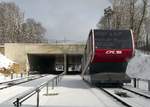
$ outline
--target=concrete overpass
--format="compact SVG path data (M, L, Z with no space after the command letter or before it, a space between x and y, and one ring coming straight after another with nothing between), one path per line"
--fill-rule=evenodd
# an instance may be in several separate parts
M67 72L76 70L78 71L80 67L82 55L84 50L84 44L74 44L54 43L50 44L40 43L5 43L4 46L4 52L7 57L16 62L20 64L20 70L23 71L38 71L38 73L56 73L56 71L58 71L57 73L62 70Z

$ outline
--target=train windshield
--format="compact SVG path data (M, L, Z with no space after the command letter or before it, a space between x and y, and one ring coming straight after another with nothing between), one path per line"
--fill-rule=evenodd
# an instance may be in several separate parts
M130 30L94 30L95 44L96 48L109 49L124 49L131 48L132 46L132 39Z

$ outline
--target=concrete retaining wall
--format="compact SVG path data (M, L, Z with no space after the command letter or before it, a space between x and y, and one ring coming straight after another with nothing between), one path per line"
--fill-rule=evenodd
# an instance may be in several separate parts
M20 64L21 71L23 71L27 70L29 65L28 64L28 59L27 54L54 54L52 55L59 54L83 54L84 46L84 44L51 44L35 43L7 43L4 45L5 51L5 55L12 60Z

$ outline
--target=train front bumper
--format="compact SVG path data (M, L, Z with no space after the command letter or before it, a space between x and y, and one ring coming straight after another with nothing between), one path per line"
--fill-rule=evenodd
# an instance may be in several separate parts
M94 83L130 83L131 81L130 77L126 74L124 73L95 73L97 74L92 74L91 77L91 82Z

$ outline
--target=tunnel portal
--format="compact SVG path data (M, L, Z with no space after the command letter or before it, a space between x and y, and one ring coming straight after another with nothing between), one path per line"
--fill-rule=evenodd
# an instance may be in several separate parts
M66 71L66 73L80 73L81 63L81 59L82 55L66 55L66 56L65 58L64 54L57 55L53 54L55 55L47 54L28 54L29 70L30 74L58 74L64 71L65 69ZM66 70L65 68L66 66Z
M81 69L81 61L82 55L75 55L69 54L71 55L67 55L67 73L70 74L74 74L82 72L80 71Z
M54 66L55 62L54 64L55 60L55 57L51 55L39 54L28 54L29 68L30 68L29 71L34 74L36 73L39 74L50 74L54 72L54 68L55 64Z

